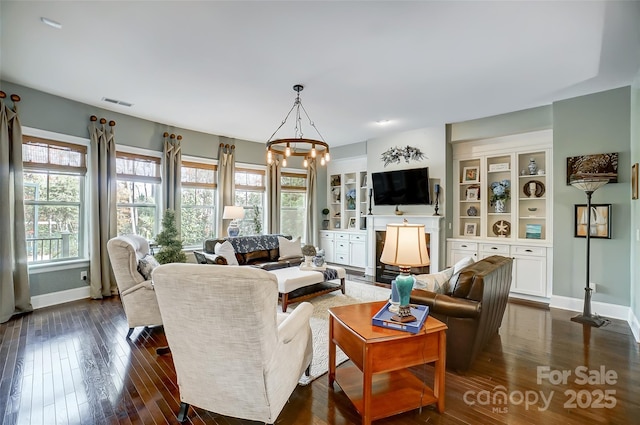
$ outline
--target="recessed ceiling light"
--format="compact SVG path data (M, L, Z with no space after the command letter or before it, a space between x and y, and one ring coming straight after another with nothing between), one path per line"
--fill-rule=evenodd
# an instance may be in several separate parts
M49 26L57 29L61 29L62 28L62 24L53 20L49 19L45 17L41 17L41 22Z
M383 119L375 121L376 123L377 124L381 126L387 125L391 123L391 121L386 119Z

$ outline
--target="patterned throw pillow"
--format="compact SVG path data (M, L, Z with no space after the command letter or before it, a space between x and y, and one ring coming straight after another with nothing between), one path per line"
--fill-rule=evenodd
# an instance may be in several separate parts
M138 272L147 280L151 280L151 274L154 268L160 265L156 259L152 255L148 254L143 258L139 259L138 264Z
M217 243L214 249L214 254L223 256L227 260L227 264L230 265L238 266L239 264L235 254L235 251L232 245L229 241L225 241L223 244Z
M295 258L299 258L303 257L302 250L301 240L299 236L297 239L291 241L284 237L278 236L279 248L280 255L279 260L282 260Z
M439 272L432 274L415 275L416 281L413 288L419 289L440 293L440 288L445 286L446 284L453 275L454 268L452 267Z

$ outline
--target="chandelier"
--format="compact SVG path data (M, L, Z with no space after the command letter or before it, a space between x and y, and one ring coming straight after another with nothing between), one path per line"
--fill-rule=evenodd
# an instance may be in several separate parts
M297 84L292 87L298 93L292 107L280 125L274 132L266 143L267 157L268 165L282 157L282 166L287 167L287 157L294 156L304 157L303 167L308 167L309 162L319 157L321 166L330 160L329 147L322 137L315 124L310 118L303 105L300 98L300 93L305 86ZM276 134L286 122L289 117L295 110L295 117L294 138L273 139ZM320 140L311 139L303 137L302 123L302 119L301 110L309 121L309 125L315 130L320 138Z

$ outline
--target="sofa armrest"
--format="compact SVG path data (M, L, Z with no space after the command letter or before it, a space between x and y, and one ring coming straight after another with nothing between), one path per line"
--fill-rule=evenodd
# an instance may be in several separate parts
M221 255L216 254L212 254L201 251L193 251L194 255L198 264L210 264L225 265L229 265L225 257Z
M417 304L427 305L432 313L454 317L465 318L474 318L479 316L481 311L481 303L476 301L469 300L418 289L411 292L411 302Z
M302 332L304 328L309 326L309 321L314 310L313 305L307 302L303 302L297 306L295 310L278 326L278 332L279 340L286 344L290 342L295 336Z

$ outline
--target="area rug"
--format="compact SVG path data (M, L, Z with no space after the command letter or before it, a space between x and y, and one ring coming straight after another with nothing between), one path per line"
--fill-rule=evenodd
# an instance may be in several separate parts
M328 348L329 318L328 309L333 307L373 301L382 301L388 299L390 295L390 289L385 288L369 284L352 281L347 281L345 295L338 291L314 298L308 301L314 306L314 312L310 320L313 337L313 360L312 360L310 377L303 376L299 382L302 385L307 385L315 379L328 372ZM336 350L336 365L347 361L347 356L338 348ZM291 312L299 303L289 305Z

